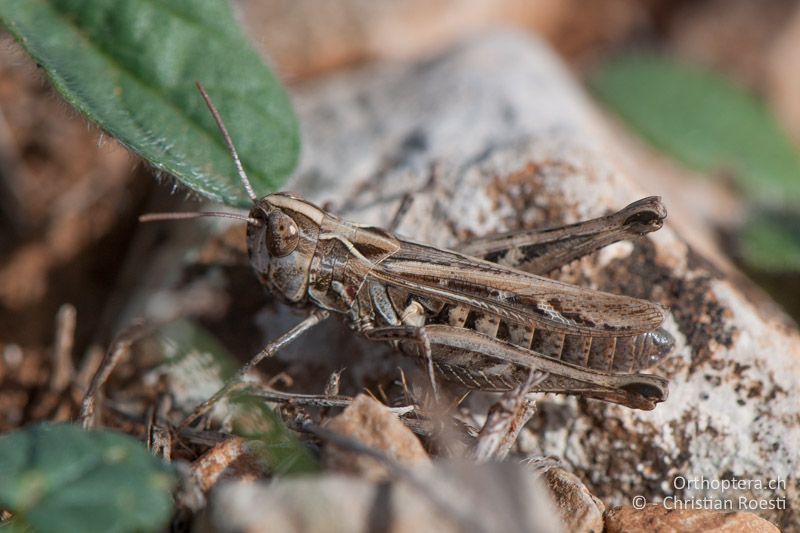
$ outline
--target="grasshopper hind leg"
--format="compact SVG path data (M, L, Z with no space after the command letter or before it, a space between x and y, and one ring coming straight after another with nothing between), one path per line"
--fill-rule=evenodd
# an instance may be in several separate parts
M649 411L668 397L668 380L654 375L635 373L622 374L587 368L554 359L468 329L441 325L426 325L426 331L433 348L434 363L448 380L455 380L470 388L499 391L511 389L527 378L531 370L546 372L550 375L533 389L539 392L576 394Z

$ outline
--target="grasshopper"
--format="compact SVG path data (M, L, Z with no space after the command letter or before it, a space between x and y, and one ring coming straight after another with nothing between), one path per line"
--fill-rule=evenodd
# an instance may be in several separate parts
M425 363L435 392L435 374L470 389L505 391L525 382L534 370L545 378L537 380L534 391L574 394L647 410L667 398L669 381L658 376L638 372L659 363L672 349L674 340L662 327L667 310L654 302L582 288L543 277L558 267L618 240L636 238L661 228L667 212L658 197L644 198L613 214L580 223L538 231L521 231L472 240L453 252L397 237L390 231L346 221L291 193L275 193L257 198L221 117L200 83L199 88L224 137L242 183L254 205L247 216L219 213L183 213L146 215L142 220L224 215L245 220L249 261L260 281L273 294L290 305L318 310L246 365L240 374L330 314L340 315L353 331L371 340L392 342L402 353L420 358ZM226 392L225 388L205 404L205 408Z

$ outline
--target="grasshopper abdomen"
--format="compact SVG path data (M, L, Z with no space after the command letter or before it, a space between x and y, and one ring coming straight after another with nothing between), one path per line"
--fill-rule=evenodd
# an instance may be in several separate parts
M463 306L449 306L434 320L443 321L454 327L465 327L508 342L527 350L576 365L597 370L621 373L632 373L657 365L672 349L674 342L670 334L661 328L634 336L617 337L576 335L550 331L530 325L519 324L502 320L490 314L474 312Z

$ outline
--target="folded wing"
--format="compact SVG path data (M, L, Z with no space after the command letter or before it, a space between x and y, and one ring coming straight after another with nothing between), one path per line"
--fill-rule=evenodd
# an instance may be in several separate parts
M634 298L591 290L552 280L453 252L401 240L401 249L377 265L369 274L383 283L403 288L409 292L455 304L465 305L476 310L495 314L505 319L555 332L609 337L637 335L658 328L665 319L665 310L658 304Z

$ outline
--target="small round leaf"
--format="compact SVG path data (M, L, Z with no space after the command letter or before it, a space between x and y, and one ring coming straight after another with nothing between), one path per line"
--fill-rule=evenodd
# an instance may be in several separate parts
M153 530L163 525L170 517L172 510L171 492L177 481L172 467L150 454L142 444L129 436L110 430L85 431L77 425L44 423L0 436L0 507L13 512L18 525L27 526L38 532L76 532L95 531L118 532Z

